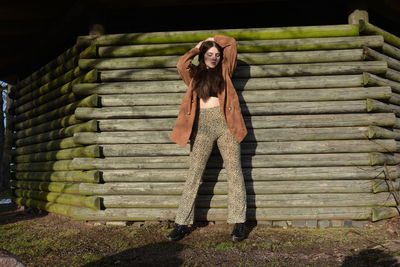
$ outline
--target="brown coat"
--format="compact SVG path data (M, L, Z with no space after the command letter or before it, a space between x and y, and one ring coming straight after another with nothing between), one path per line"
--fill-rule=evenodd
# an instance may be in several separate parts
M223 48L223 59L221 63L222 65L222 73L225 83L224 82L225 89L218 95L221 111L225 118L226 123L232 134L239 143L243 140L247 133L247 131L241 111L239 100L235 89L232 82L231 78L236 66L237 55L236 42L233 38L219 35L215 35L213 40ZM189 66L193 58L200 53L199 49L195 47L182 56L178 62L177 68L184 82L188 85L188 89L182 101L177 120L170 136L171 140L181 146L186 146L191 134L196 115L197 105L197 94L192 88L193 79L192 78L189 70Z

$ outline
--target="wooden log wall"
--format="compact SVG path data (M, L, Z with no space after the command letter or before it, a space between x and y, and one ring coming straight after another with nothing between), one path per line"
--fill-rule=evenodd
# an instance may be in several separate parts
M235 37L238 42L238 66L233 77L249 132L242 145L242 164L248 196L248 220L266 221L283 220L376 220L396 216L396 197L400 186L398 178L400 127L400 86L400 69L396 67L400 57L400 44L386 41L387 37L380 32L370 32L364 36L359 36L359 28L354 25L323 26L131 34L104 35L95 39L85 36L79 37L77 45L89 47L79 55L78 67L84 78L59 87L65 100L56 103L48 101L47 92L39 95L21 87L34 82L25 82L15 91L20 101L16 107L16 145L13 170L15 191L18 203L57 212L61 210L78 220L129 221L174 219L188 166L189 144L185 149L169 141L169 135L176 118L181 100L187 88L180 79L175 66L180 56L200 41L215 34L223 34ZM216 148L211 157L199 193L196 212L197 220L226 220L227 206L227 180L222 160ZM385 57L376 57L375 51ZM90 80L98 74L97 81Z
M99 183L99 175L97 171L83 171L76 170L70 165L74 157L100 157L100 147L96 145L84 145L74 142L73 134L79 132L96 132L98 128L97 121L93 120L85 121L77 119L74 113L77 107L97 107L100 101L96 93L85 96L77 95L72 92L73 85L83 82L98 82L98 72L94 70L88 71L81 69L78 65L79 59L92 49L76 45L34 73L11 88L10 95L13 99L13 104L8 111L12 118L13 141L11 173L12 180L11 184L14 188L15 202L21 205L66 215L73 216L73 210L85 208L100 210L100 197L85 195L69 189L82 183ZM30 187L25 186L27 183Z

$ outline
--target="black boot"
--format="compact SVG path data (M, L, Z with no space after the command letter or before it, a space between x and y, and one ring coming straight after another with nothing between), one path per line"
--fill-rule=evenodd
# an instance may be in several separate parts
M235 223L234 228L231 235L233 241L242 241L245 237L245 230L244 223Z
M176 224L174 228L169 234L167 237L170 241L177 241L181 239L188 233L188 229L187 225L182 225Z

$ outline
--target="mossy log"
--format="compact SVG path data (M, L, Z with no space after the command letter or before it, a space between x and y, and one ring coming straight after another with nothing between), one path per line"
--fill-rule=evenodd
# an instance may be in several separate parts
M388 67L392 68L396 70L400 70L400 61L396 59L390 57L380 53L368 47L365 47L364 50L367 57L374 60L378 60L387 62Z
M49 202L78 206L84 207L96 210L100 210L100 197L94 196L85 196L69 194L61 193L47 192L31 190L26 190L16 189L12 191L17 197L21 197L27 199L32 199Z
M340 37L312 38L290 39L239 41L237 43L237 49L239 54L245 52L250 53L263 52L286 51L320 50L328 50L360 48L364 46L373 47L382 47L384 44L383 37L379 35L375 36L362 36ZM98 48L98 54L100 58L123 57L146 56L175 55L179 55L183 54L196 45L196 43L184 43L178 44L158 44L136 45L114 46L104 46ZM95 59L95 56L90 57Z
M288 128L266 129L255 129L246 136L244 142L265 141L306 141L329 140L364 139L393 139L400 138L400 135L387 129L375 126L367 127L343 127L321 128ZM137 131L133 132L103 132L99 133L89 132L79 132L74 134L74 142L80 144L86 145L93 144L154 144L172 143L169 138L171 131Z
M311 101L331 101L354 100L358 100L370 98L375 99L389 99L392 95L391 87L387 86L385 87L366 87L323 89L298 89L292 90L288 89L284 90L280 90L244 91L239 94L239 101L243 103L272 102L288 102ZM110 107L156 105L177 105L181 103L184 93L159 93L156 98L154 94L129 94L107 95L102 95L100 101L102 107Z
M384 165L384 164L391 165L395 165L400 163L400 154L396 153L388 154L390 153L382 153L372 152L374 153L370 153L371 160L370 162L371 166Z
M70 115L55 120L37 125L31 128L20 130L16 132L15 138L19 138L18 139L38 134L50 131L56 129L64 128L67 127L83 123L83 121L76 119L75 115Z
M17 107L26 103L30 101L35 101L33 105L36 106L46 103L51 100L58 97L71 92L74 84L87 82L90 83L98 82L99 78L98 70L91 70L83 75L61 86L46 93L41 94L40 90L36 90L25 95L19 98L17 102Z
M327 37L358 36L359 34L357 25L329 25L327 26L314 26L292 27L241 29L217 30L186 31L166 32L137 33L123 34L116 34L104 35L97 37L93 42L89 36L79 36L77 40L77 45L90 44L105 45L128 44L145 44L168 43L198 42L216 34L220 34L232 37L239 41L244 40L282 39L306 38L317 37Z
M73 210L77 207L68 205L51 202L37 200L33 199L21 198L16 198L12 200L16 203L16 204L32 208L35 208L40 210L44 210L50 212L64 215L68 216L72 216L73 214ZM92 210L90 209L84 209L87 210Z
M20 91L16 93L17 99L33 91L39 91L40 94L45 94L53 89L63 85L84 74L84 71L78 67L77 68L78 62L78 58L76 57L72 59L72 64L66 65L61 65L57 68L48 73L33 83L28 85L25 87L20 89Z
M382 52L389 56L394 58L400 60L400 49L385 42L381 48ZM366 45L366 46L371 47L371 46Z
M28 154L22 155L18 155L13 157L13 163L20 163L27 162L25 163L34 162L39 162L50 161L61 160L72 159L76 157L100 157L101 154L99 146L95 145L88 146L82 147L64 149L53 151L37 153Z
M91 58L98 57L98 46L95 44L91 45L90 45L86 48L79 54L79 58L81 59L86 58Z
M100 183L100 172L96 170L91 171L65 171L43 172L16 172L12 173L12 178L15 180L41 181L56 182L72 182L95 183ZM396 177L396 174L393 174L392 177Z
M358 113L367 112L367 100L357 100L355 101L327 101L315 102L291 102L290 104L283 102L270 103L267 105L259 103L249 104L241 107L242 111L244 115L258 116L267 115L275 115L292 114L296 115L305 114L343 113ZM91 108L83 107L78 107L75 111L75 116L79 119L83 120L100 119L122 119L127 118L176 117L179 111L179 105L167 105L163 106L140 106L118 107ZM378 108L379 101L368 101L371 112L379 109ZM386 112L392 112L392 109L387 109Z
M292 167L284 168L243 168L243 175L245 180L250 181L287 181L291 180L295 181L310 180L357 180L380 179L388 179L384 171L383 167L355 166L349 166L345 167L337 166L335 167L300 167L296 168ZM186 182L187 169L147 169L143 170L137 169L118 169L116 170L100 170L102 174L102 179L105 183L124 182ZM207 169L202 177L203 181L227 181L226 169ZM388 168L390 177L396 179L399 175L399 171L396 167L390 166ZM25 176L30 177L27 173Z
M61 171L82 170L87 170L87 168L80 168L80 166L78 161L78 165L73 161L75 160L62 160L58 161L39 162L35 163L23 163L15 164L10 167L11 170L15 172L19 172L20 171L25 172L29 171L30 172L34 172Z
M400 158L397 154L392 155L375 152L373 153L354 153L310 154L263 155L242 155L241 162L243 168L296 167L347 166L369 166L382 165L386 163L389 165L395 165L400 163ZM136 169L167 169L171 168L186 169L189 167L188 156L169 156L159 157L155 156L149 157L119 157L97 158L73 158L73 166L77 170ZM208 162L208 168L221 168L223 164L221 157L213 154ZM22 168L26 165L17 164L17 168ZM27 166L25 170L30 169Z
M90 121L74 125L59 129L40 134L27 137L14 140L17 147L40 143L57 139L60 139L68 137L73 137L74 133L81 132L98 132L98 123L95 119Z
M400 105L400 94L394 93L392 93L392 95L388 100L389 103L392 104L396 105Z
M71 58L76 55L81 51L81 47L77 46L79 45L74 45L74 46L67 50L56 58L30 75L26 78L22 80L16 85L16 89L19 89L31 83L36 80L41 76L46 73L50 71L59 65L63 65L66 62Z
M68 138L59 139L50 141L26 146L18 147L14 150L12 150L12 155L21 155L34 153L38 152L42 152L56 150L71 148L83 146L74 142L73 137L66 137Z
M391 218L400 215L399 210L398 208L380 207L373 207L372 210L372 221L377 221L379 220Z
M371 219L371 207L328 207L310 208L295 207L291 208L248 208L246 217L248 221L289 220L325 220L334 219L365 220ZM74 214L73 219L78 220L124 221L173 220L178 209L158 208L151 209L145 208L107 208L109 209L97 211L89 209L74 209ZM198 221L226 221L228 210L219 208L203 209L200 208L196 209L195 218Z
M398 116L400 116L400 107L396 105L391 104L387 104L376 100L371 99L367 99L367 111L370 112L392 112L396 114Z
M61 107L33 118L29 120L29 117L23 116L28 119L26 120L15 124L15 129L18 130L29 128L36 125L43 123L47 121L56 119L69 114L73 114L77 107L97 107L99 103L99 99L97 95L92 95L78 101Z
M308 115L284 115L244 117L247 128L251 128L255 129L262 128L285 128L289 127L294 128L300 128L309 127L313 128L320 127L341 127L364 126L375 125L385 127L394 127L398 122L394 113L362 113L360 114L330 114ZM104 132L133 131L170 131L173 127L176 119L172 118L166 118L162 119L154 118L150 120L146 119L123 119L99 120L99 131Z
M324 62L338 62L336 61L349 62L360 61L364 59L364 54L362 49L348 49L346 50L327 50L307 51L285 52L252 53L239 53L237 57L238 61L237 63L239 67L243 66L248 68L248 65L277 64L311 63ZM80 59L79 64L80 68L85 69L93 69L93 68L105 70L146 68L162 68L175 67L180 57L179 55L175 56L150 56L144 57L143 55L138 57L118 58Z
M362 193L340 194L324 193L326 194L289 194L247 195L247 208L270 208L312 207L346 207L350 206L357 207L386 206L396 206L395 200L387 193L369 194L371 193ZM180 196L168 195L153 195L149 196L143 195L102 195L103 202L106 209L111 208L178 208L181 198ZM227 196L223 195L199 195L196 200L196 208L227 208Z
M392 69L388 68L386 74L385 72L385 77L390 80L397 82L399 82L400 84L400 72Z
M255 155L267 154L271 155L278 154L296 154L319 153L348 153L371 152L396 152L397 146L396 141L391 139L377 139L372 141L366 140L335 140L313 141L293 141L271 142L243 143L241 149L242 155ZM115 144L111 145L102 145L104 157L119 157L146 156L189 155L190 148L184 148L177 146L174 144Z
M75 93L71 93L62 96L54 100L47 103L41 105L35 108L21 112L16 113L16 119L15 117L16 122L20 122L40 115L50 111L66 104L69 104L78 101L82 99L82 97L74 94Z
M379 35L383 36L384 40L388 43L397 47L400 48L400 38L382 29L363 20L359 20L359 30L361 34L365 35L369 34L374 35Z
M362 75L333 75L329 76L317 76L295 77L264 78L244 79L234 79L233 81L236 91L249 90L259 90L294 89L309 89L313 88L317 89L328 88L336 88L361 87L365 85ZM102 95L107 94L131 94L147 92L148 93L185 93L188 87L181 81L151 81L141 82L137 81L135 82L122 82L104 83L100 84L96 83L78 84L74 85L73 90L74 93L80 95L88 95L95 93Z
M373 192L373 189L379 190L371 180L322 180L318 181L303 181L300 183L297 181L258 181L254 182L246 181L246 190L248 194L291 194L300 193L304 194L311 193L364 193ZM95 184L80 184L79 189L79 193L83 195L181 195L184 186L184 182L160 182L144 183L139 182L135 183L117 183ZM203 182L199 189L199 194L206 195L214 194L215 195L222 194L226 195L228 192L228 186L227 182ZM382 190L387 190L387 186L382 185ZM395 185L398 187L398 183Z
M260 65L248 67L237 67L234 74L234 78L255 78L276 77L326 75L330 74L334 75L347 74L360 74L364 72L378 73L385 73L387 69L387 63L383 61L373 61L371 62L359 62L321 63L299 64L271 65ZM120 81L154 81L177 80L181 79L175 68L165 68L161 69L140 69L118 70L105 70L100 72L100 78L103 82Z
M400 93L400 83L379 77L373 74L368 73L364 73L363 76L364 76L364 80L366 85L375 86L390 86L394 92Z
M74 194L86 195L84 194L80 194L80 186L84 183L72 183L50 182L46 182L24 181L18 181L12 180L11 183L13 187L20 189L33 190L51 192Z
M374 179L373 181L372 179L372 184L373 192L375 193L382 192L386 192L399 191L400 187L400 181L397 179L392 182L393 187L389 184L387 180L382 180Z
M398 129L400 129L400 119L398 118L396 118L396 122L394 126L393 124L393 128Z

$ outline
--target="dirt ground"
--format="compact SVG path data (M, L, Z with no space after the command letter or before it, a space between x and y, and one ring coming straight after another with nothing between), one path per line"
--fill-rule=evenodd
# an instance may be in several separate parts
M169 222L137 223L127 226L94 225L90 222L77 222L67 217L53 214L29 212L20 208L13 211L0 211L0 249L4 249L14 254L28 266L400 266L400 217L371 224L364 228L338 228L316 229L276 228L271 226L246 224L248 236L243 242L233 243L229 238L232 226L225 224L196 224L189 235L179 242L169 242L166 238L173 224Z

